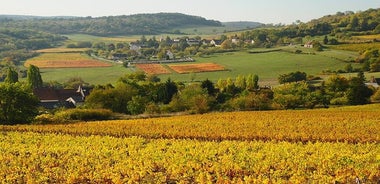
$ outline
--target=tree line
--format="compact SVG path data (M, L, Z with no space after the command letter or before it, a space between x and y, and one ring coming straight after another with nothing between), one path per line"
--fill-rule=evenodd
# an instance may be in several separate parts
M359 72L356 77L347 78L337 75L332 76L318 85L313 85L304 78L304 72L293 72L279 76L279 81L285 77L289 79L279 86L272 88L259 85L259 76L251 74L246 76L240 75L235 78L220 79L215 83L207 79L199 82L185 83L173 81L170 78L163 82L156 76L146 74L142 72L128 74L118 80L116 84L98 85L94 87L89 96L86 97L85 103L79 109L105 109L113 112L134 115L145 114L156 115L176 112L203 113L219 111L265 110L328 107L332 105L360 105L380 100L380 90L366 86L363 73ZM0 84L0 123L5 124L30 123L40 113L46 111L38 111L38 98L32 94L32 89L50 85L43 82L38 67L31 65L28 69L26 82L19 82L17 72L9 66L5 83ZM88 113L92 116L100 117L109 112L100 110L101 114L92 114L87 111L77 111L75 117L82 117L79 113Z
M193 16L177 13L158 13L156 14L143 14L115 16L97 17L98 18L86 17L39 17L24 19L9 18L5 19L0 19L0 26L3 27L5 26L15 28L24 28L38 30L58 34L88 34L101 36L120 35L139 35L144 34L151 35L163 33L174 33L173 29L186 25L199 26L223 26L219 21L211 20L207 20L203 17Z

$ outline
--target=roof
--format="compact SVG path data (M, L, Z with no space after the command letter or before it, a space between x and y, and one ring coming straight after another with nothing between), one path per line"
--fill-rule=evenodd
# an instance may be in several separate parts
M68 99L66 98L75 97L82 97L82 94L75 89L62 89L44 88L36 88L38 89L34 89L33 93L42 101L43 100L57 100L62 101Z
M84 102L85 97L89 94L90 90L89 88L84 88L80 86L79 85L78 89L64 89L44 88L37 88L33 90L34 95L38 97L42 106L44 106L51 107L53 103L55 107L58 104L63 104L65 107L67 104L67 102L74 102L74 106L76 102ZM70 99L69 101L67 100Z

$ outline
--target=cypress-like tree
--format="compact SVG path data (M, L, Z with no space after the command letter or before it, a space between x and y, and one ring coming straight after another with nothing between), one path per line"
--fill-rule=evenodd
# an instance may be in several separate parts
M40 72L38 67L33 65L30 65L27 72L27 79L28 83L33 89L42 87L43 86L43 82L41 77Z
M9 67L8 70L7 75L5 79L5 82L8 83L14 83L18 82L18 75L17 70L16 72L13 68Z

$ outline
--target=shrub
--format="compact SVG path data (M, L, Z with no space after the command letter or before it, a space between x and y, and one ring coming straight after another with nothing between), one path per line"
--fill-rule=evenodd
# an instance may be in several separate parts
M54 115L50 114L42 114L37 116L36 116L33 123L36 124L49 124L58 123L61 121L58 121L58 120Z
M67 121L76 120L85 121L102 120L106 120L113 119L113 115L112 111L105 109L71 109L62 111L56 113L55 116L59 121Z

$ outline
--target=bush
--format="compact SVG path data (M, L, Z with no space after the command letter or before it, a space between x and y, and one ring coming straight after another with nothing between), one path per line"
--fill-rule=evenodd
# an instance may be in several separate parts
M60 123L60 122L54 115L50 114L42 114L37 116L36 116L33 122L35 124L47 124Z
M58 112L55 115L55 119L56 117L58 121L69 121L74 120L87 121L102 120L106 120L113 119L113 115L112 111L105 109L68 109L70 110L66 110Z

